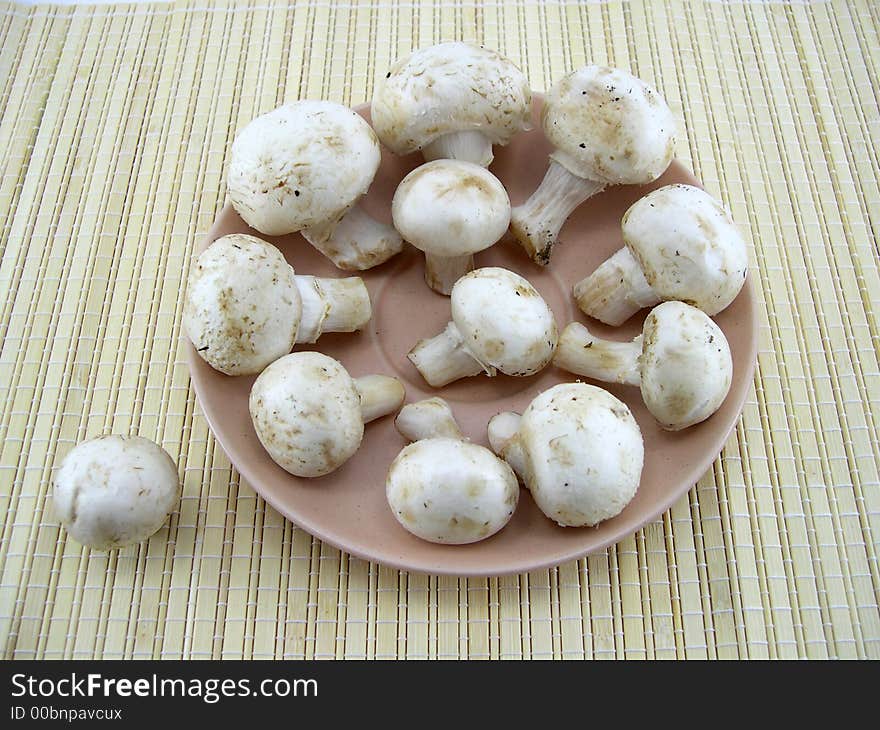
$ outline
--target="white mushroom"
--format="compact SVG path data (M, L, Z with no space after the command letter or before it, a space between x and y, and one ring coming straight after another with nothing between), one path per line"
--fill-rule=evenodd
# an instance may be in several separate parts
M405 394L403 386L397 379L388 376L372 375L353 379L337 360L316 352L299 352L282 357L267 367L257 378L252 387L249 400L249 409L255 431L262 445L277 464L295 476L314 477L330 473L347 461L357 450L363 437L364 424L397 410L403 402Z
M386 76L377 83L371 109L373 126L382 142L395 153L403 155L422 150L426 160L446 158L463 160L487 167L493 159L492 144L506 145L517 132L530 128L531 93L526 77L511 61L494 51L465 42L446 42L416 51L396 62Z
M361 329L371 318L371 303L364 282L358 277L336 279L297 275L277 248L253 236L242 234L230 234L217 240L199 255L190 273L185 303L183 322L185 330L199 355L212 367L228 375L256 374L273 361L289 352L295 343L314 343L324 332L351 332Z
M621 229L626 246L615 253L590 275L574 286L573 292L581 311L614 327L627 320L638 310L666 300L686 301L712 316L724 309L736 298L744 283L748 268L748 256L745 242L729 214L718 201L699 188L680 183L657 189L639 200L628 209L622 220Z
M404 406L394 423L404 437L413 442L404 448L391 464L386 481L386 494L389 505L398 522L411 533L430 542L449 544L468 544L484 539L498 532L509 522L518 502L519 488L515 474L508 465L487 449L463 439L448 404L440 398L433 398Z
M542 116L544 134L555 149L551 154L549 168L540 186L525 203L512 209L511 230L531 258L540 265L548 264L562 226L574 210L586 200L610 185L639 185L651 182L660 176L670 164L674 150L675 121L667 104L657 92L639 79L620 69L591 65L570 73L559 81L546 95Z
M124 547L147 539L160 529L179 501L181 487L176 465L167 452L150 440L136 436L106 435L79 443L62 460L54 479L53 502L61 522L69 534L82 544L100 550Z
M232 146L228 180L229 195L234 208L248 224L263 234L275 236L298 232L338 267L347 270L364 270L382 263L402 249L402 239L392 227L378 222L365 212L359 202L371 184L380 164L380 151L377 137L367 122L353 110L332 102L304 100L282 106L253 120L238 134Z
M643 441L638 425L626 405L606 391L582 382L554 386L536 397L521 415L509 412L497 415L489 422L488 433L492 449L509 463L530 492L537 505L546 516L562 526L591 526L619 514L635 495L640 481L644 457Z
M484 168L468 162L443 159L422 165L408 174L396 190L392 204L392 214L395 227L407 241L425 253L425 279L430 288L448 296L453 285L462 276L473 269L473 254L487 248L499 240L507 230L510 219L510 202L506 191L498 179Z
M732 377L732 360L728 343L721 329L701 310L680 302L671 301L659 305L650 312L645 321L642 334L630 342L614 342L595 337L583 324L573 322L563 330L554 360L557 366L570 372L603 381L639 386L648 409L666 430L680 430L705 420L721 406L730 388Z
M497 371L514 376L529 376L543 369L551 360L558 338L558 332L552 312L542 297L527 280L515 273L498 267L485 267L473 271L458 280L451 293L452 320L440 334L418 342L407 356L430 386L440 387L458 379L479 374L495 375Z

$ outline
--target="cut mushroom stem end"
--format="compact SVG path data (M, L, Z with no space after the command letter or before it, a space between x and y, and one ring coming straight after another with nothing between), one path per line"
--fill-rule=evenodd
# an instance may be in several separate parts
M395 425L400 434L410 442L439 437L464 439L449 405L443 398L433 397L417 402L408 404L401 409L395 420Z
M306 240L329 259L339 268L345 270L365 270L383 263L403 249L403 241L400 235L392 226L379 222L367 213L360 204L356 203L337 220L303 229L301 233Z
M488 438L492 450L509 464L521 482L525 485L525 455L520 441L517 437L521 420L520 414L513 412L502 412L493 417L488 424Z
M473 255L446 257L439 256L425 252L425 281L431 289L447 297L451 292L455 282L474 268L474 260Z
M640 359L642 351L642 334L628 342L611 341L596 337L582 323L572 322L562 332L553 362L558 367L569 372L605 382L613 382L636 386L640 385Z
M295 282L302 301L302 313L296 341L300 343L314 343L322 334L330 332L353 332L362 329L371 318L372 312L369 294L361 277L331 278L321 278L304 275L295 275Z
M626 321L642 308L652 307L662 300L650 286L636 259L628 248L623 247L605 261L590 275L573 286L573 294L579 307L585 314L612 326L618 326Z
M484 367L471 353L465 345L461 333L454 322L449 322L443 332L431 338L420 340L407 356L425 380L433 387L441 387L461 378L478 375L484 372L491 376L496 374L495 368L490 366Z
M354 379L355 386L360 398L362 417L365 424L398 410L404 402L405 396L405 389L401 382L393 377L381 375L368 375Z
M487 168L494 158L491 140L482 132L471 130L463 130L442 135L423 147L423 155L426 161L430 161L438 159L454 159L473 163Z

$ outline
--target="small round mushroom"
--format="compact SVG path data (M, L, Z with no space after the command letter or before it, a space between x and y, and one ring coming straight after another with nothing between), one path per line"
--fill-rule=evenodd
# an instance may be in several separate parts
M644 457L644 444L639 427L625 404L601 388L579 382L554 386L540 394L532 401L521 416L510 411L493 417L488 426L488 435L492 449L509 463L544 514L562 526L593 526L620 513L636 494L640 481Z
M642 185L657 179L671 163L674 150L675 121L667 104L657 92L639 79L620 69L591 65L570 73L559 81L546 95L542 118L545 136L555 149L551 154L549 168L540 186L523 205L514 207L511 216L511 230L532 260L541 265L547 265L563 224L577 207L609 185Z
M648 409L665 430L680 430L705 420L719 409L728 393L732 378L732 360L728 343L721 329L701 310L680 302L670 301L657 306L647 315L642 334L630 342L614 342L595 337L583 324L572 322L563 330L554 360L558 367L573 373L598 380L640 386L642 395Z
M358 277L336 279L297 275L278 249L256 237L244 234L230 234L217 240L199 255L189 277L183 320L184 327L198 354L213 368L228 375L257 374L270 363L289 352L295 343L314 343L324 332L351 332L361 329L371 318L371 302L363 280Z
M526 77L511 61L494 51L465 42L447 42L418 50L396 62L386 76L378 81L371 108L373 125L381 141L396 154L403 155L422 150L426 160L446 158L463 160L487 167L493 159L492 144L506 145L517 132L531 128L531 93Z
M498 179L484 168L468 162L444 159L430 162L415 169L404 178L395 192L392 204L392 214L395 227L407 241L425 253L425 280L431 289L448 296L454 284L459 278L473 269L473 254L488 248L500 239L507 230L510 219L510 202L506 191Z
M339 268L347 270L364 270L380 264L402 250L402 240L393 227L378 222L365 212L359 202L371 184L380 164L380 151L377 137L367 122L353 110L332 102L304 100L282 106L253 120L241 131L233 142L228 178L228 191L233 206L246 223L263 234L275 236L298 232Z
M552 312L546 302L528 281L514 272L499 267L485 267L474 270L458 280L451 292L451 307L452 319L441 333L431 338L420 340L408 354L408 358L432 387L440 387L461 378L485 373L493 377L497 371L514 376L529 376L543 369L551 359L557 343L558 331Z
M403 527L418 537L431 542L447 544L468 544L484 539L498 532L509 522L518 503L519 489L516 477L510 467L486 448L464 440L447 402L440 398L431 398L402 407L395 423L400 433L412 443L405 447L391 464L386 481L386 496L393 514Z
M69 534L84 545L101 551L124 547L147 539L159 530L179 501L181 486L176 465L166 451L150 440L138 436L105 435L79 443L63 459L54 478L53 502L61 523Z
M574 286L573 293L579 307L586 314L612 326L622 324L640 309L668 300L679 300L694 305L710 315L719 313L734 300L744 284L748 269L748 256L745 242L729 214L718 201L699 188L681 183L659 188L637 201L625 212L621 225L625 246L610 257L590 275Z
M338 361L320 353L308 351L286 355L268 366L255 380L249 397L249 410L258 439L274 461L285 470L299 477L316 477L330 473L347 461L360 446L365 424L398 409L405 398L404 386L397 379L380 375L371 375L353 379Z

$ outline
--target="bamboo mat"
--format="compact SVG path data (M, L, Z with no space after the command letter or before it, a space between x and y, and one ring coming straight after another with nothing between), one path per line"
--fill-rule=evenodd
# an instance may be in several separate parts
M468 657L473 658L880 657L878 538L880 534L878 311L880 307L880 159L880 8L874 2L716 2L697 0L578 2L381 0L377 3L204 2L80 7L0 5L0 335L0 641L6 658ZM373 80L409 48L451 38L473 39L498 49L523 66L537 90L587 60L626 67L661 89L685 130L678 152L749 234L762 319L758 371L740 423L711 471L661 519L609 550L553 569L499 579L455 579L402 573L344 555L282 519L243 483L211 436L193 393L179 343L182 294L193 247L223 205L225 160L235 131L257 114L301 96L355 104L370 98ZM150 543L108 555L86 551L59 531L47 497L52 466L76 441L105 432L136 432L160 442L178 462L185 484L180 510Z

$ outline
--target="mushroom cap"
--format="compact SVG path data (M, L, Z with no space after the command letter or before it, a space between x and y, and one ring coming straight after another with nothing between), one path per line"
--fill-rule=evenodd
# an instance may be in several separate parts
M545 135L555 149L550 157L576 176L609 184L643 184L653 181L666 170L673 158L676 123L671 111L660 94L641 80L620 69L590 65L565 75L547 94L542 112L542 121Z
M403 527L420 538L436 543L467 544L486 538L502 529L510 519L518 503L519 489L516 477L509 466L484 447L457 439L442 437L417 441L405 447L391 465L386 482L386 495L393 514Z
M622 220L622 230L624 241L638 262L650 286L661 299L683 301L698 307L711 316L720 312L734 300L743 286L748 268L748 256L745 241L728 213L721 204L700 188L682 184L660 187L639 200L627 210Z
M377 137L367 122L353 110L333 102L304 100L282 106L255 119L243 128L233 142L228 177L228 193L234 208L249 225L266 235L283 235L328 222L343 215L369 188L380 163L380 150Z
M577 382L554 386L536 397L522 414L518 435L525 459L524 480L537 504L546 516L564 526L590 526L619 514L634 496L639 486L644 456L644 448L640 429L626 405L603 389Z
M181 487L176 465L167 452L150 440L138 436L106 435L79 443L63 459L54 477L53 500L56 512L68 533L82 544L100 550L119 548L145 540L159 530L178 503Z
M258 376L252 387L249 400L249 408L255 431L262 445L277 464L295 476L316 477L332 472L350 458L360 445L364 431L359 394L352 378L339 362L321 353L306 351L291 354L276 360Z
M253 236L242 234L230 234L217 240L199 255L190 273L184 308L183 325L198 354L212 367L228 375L256 374L271 362L290 352L296 341L302 310L301 298L295 280L294 271L277 248Z
M531 375L543 369L552 358L558 339L558 330L551 310L539 293L525 278L509 270L497 267L484 267L472 271L458 280L453 287L450 298L452 318L472 356L485 367L491 366L508 375L523 376Z
M666 430L679 430L700 422L712 415L726 398L732 379L732 359L727 339L715 322L699 309L680 302L672 301L660 304L649 313L643 326L643 343L641 359L641 393L648 409Z
M423 147L443 135L455 132L472 130L481 132L494 144L506 145L517 132L530 128L531 91L525 75L509 60L495 51L465 42L446 42L414 51L408 56L396 61L386 77L378 81L371 106L371 116L376 132L384 144L397 154L409 154Z
M508 194L499 180L485 168L469 162L441 159L422 165L408 174L397 188L392 203L393 225L403 237L418 249L439 256L464 256L483 250L498 241L505 233L509 225L511 208Z

